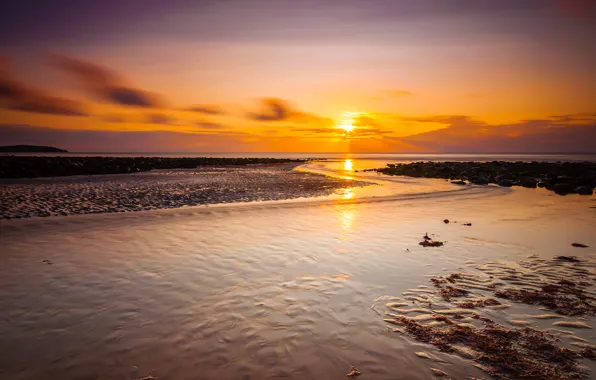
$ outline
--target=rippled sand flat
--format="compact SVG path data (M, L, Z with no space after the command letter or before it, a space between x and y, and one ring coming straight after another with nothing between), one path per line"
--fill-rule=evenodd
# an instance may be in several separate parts
M158 379L252 379L275 378L306 379L344 379L351 366L359 368L362 379L432 379L443 371L452 379L491 378L474 365L473 356L463 345L448 355L391 329L400 327L384 322L386 312L422 317L434 298L431 277L463 272L474 274L459 284L480 298L493 282L507 282L517 286L532 286L539 278L586 273L568 263L558 269L550 261L557 255L576 256L591 262L596 258L596 216L592 200L575 196L561 197L527 189L461 188L433 180L412 181L350 174L355 180L378 181L379 185L356 188L335 198L148 211L0 221L1 246L0 259L0 372L5 379L57 378L62 379L105 378L131 379L151 375ZM565 342L596 344L593 317L543 317L554 312L534 306L501 300L510 307L482 309L499 324L522 320L535 327L571 337ZM424 248L417 244L426 233L446 244L438 248ZM552 325L559 321L584 323L592 329ZM584 249L571 247L574 240L590 246ZM448 317L458 309L438 308ZM593 362L585 361L584 365L596 373ZM341 167L336 176L347 175Z
M171 208L221 203L275 200L328 195L342 188L367 184L347 179L334 178L292 170L297 164L275 164L271 165L250 165L238 167L203 167L198 169L158 170L148 172L129 174L82 176L50 178L0 180L0 197L2 201L0 208L0 219L21 218L40 216L44 217L61 215L122 212Z

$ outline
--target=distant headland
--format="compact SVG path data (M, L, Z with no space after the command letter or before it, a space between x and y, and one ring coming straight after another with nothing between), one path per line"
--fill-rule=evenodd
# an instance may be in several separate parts
M10 145L8 146L0 146L0 152L3 153L66 153L69 151L49 146L25 145Z

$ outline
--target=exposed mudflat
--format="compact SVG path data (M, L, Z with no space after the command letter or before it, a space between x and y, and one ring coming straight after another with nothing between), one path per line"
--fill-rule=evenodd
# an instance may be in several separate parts
M44 217L61 215L121 212L160 209L234 202L267 201L329 195L340 189L371 184L364 182L291 170L299 164L284 164L208 167L189 169L159 170L130 174L79 176L48 178L0 180L0 219L23 218L40 216Z

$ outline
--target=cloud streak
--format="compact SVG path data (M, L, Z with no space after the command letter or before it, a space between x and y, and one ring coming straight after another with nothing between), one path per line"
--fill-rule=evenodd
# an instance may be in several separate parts
M14 74L10 72L8 66L5 62L3 66L0 70L0 107L7 109L19 111L57 115L68 116L87 116L85 108L81 102L76 101L49 95L37 89L30 87L24 83L14 79Z
M446 152L462 152L513 153L526 152L530 153L561 152L579 153L596 152L596 147L593 142L596 141L596 118L591 114L579 114L577 115L559 115L554 118L524 120L517 123L494 125L472 119L471 117L459 115L449 116L444 115L426 118L421 118L417 120L429 120L446 124L446 128L406 137L400 139L404 142L418 146L427 151Z
M313 114L300 111L292 107L287 101L277 98L263 98L261 101L261 110L257 112L250 112L246 115L250 120L269 122L281 122L279 121L316 125L321 127L334 125L333 120Z
M60 55L50 55L49 61L56 67L66 73L81 84L84 90L96 98L114 104L125 106L145 108L162 108L165 104L163 97L151 92L129 86L120 76L110 69L85 61Z

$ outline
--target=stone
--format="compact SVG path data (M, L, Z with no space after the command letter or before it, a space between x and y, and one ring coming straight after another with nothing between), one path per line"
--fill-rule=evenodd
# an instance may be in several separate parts
M591 195L593 194L593 190L591 187L585 186L580 186L575 189L575 191L576 193L582 195Z

